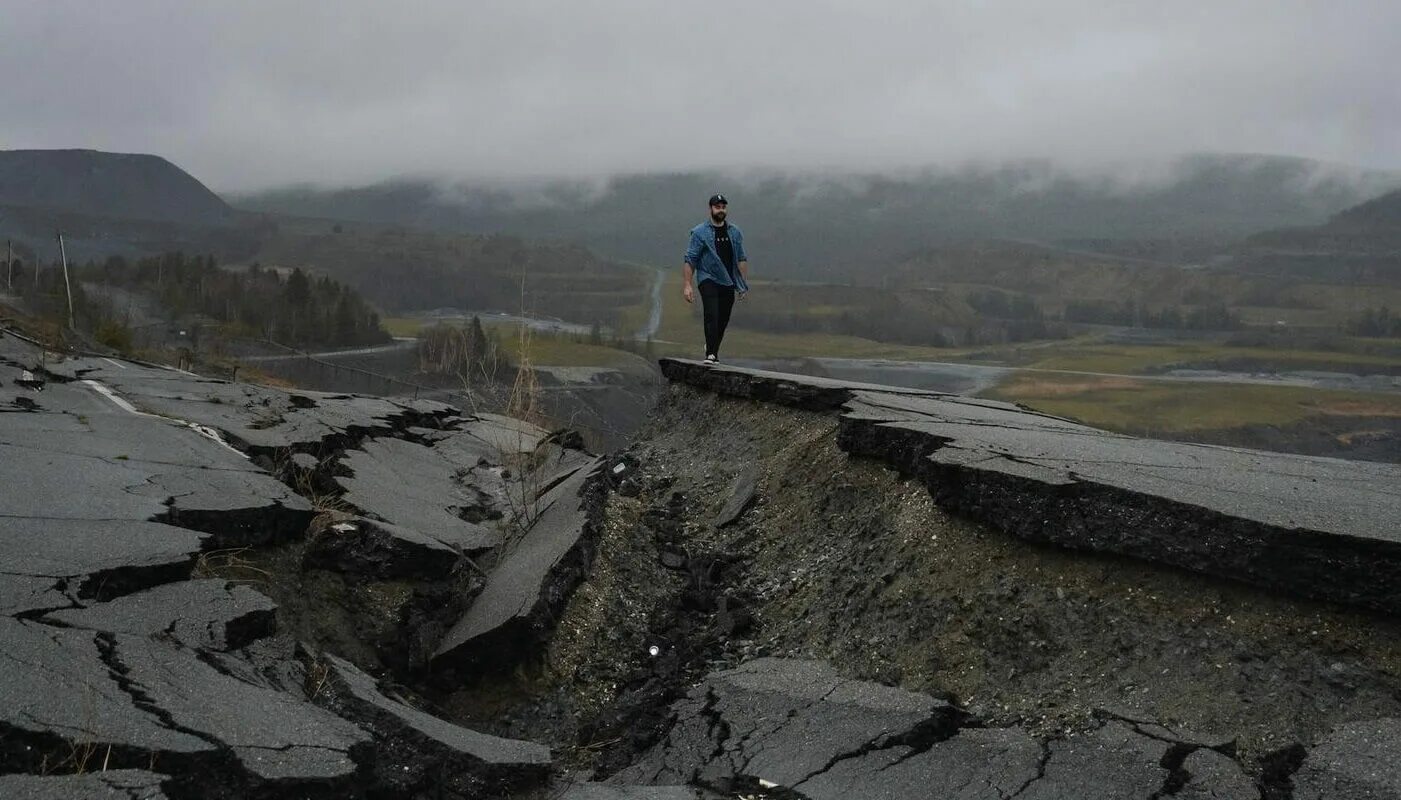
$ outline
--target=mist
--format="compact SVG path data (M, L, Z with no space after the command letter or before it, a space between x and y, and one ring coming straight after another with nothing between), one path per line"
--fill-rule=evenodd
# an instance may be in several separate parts
M1294 154L1356 168L1401 169L1401 94L1394 31L1401 28L1401 6L1387 2L1222 2L1208 8L1144 3L1047 2L1020 8L943 3L717 2L700 6L612 0L586 4L424 2L403 9L365 2L190 6L140 0L107 5L64 1L12 5L0 34L0 69L19 78L0 85L0 148L67 147L154 153L167 157L222 192L301 183L340 187L407 175L519 183L564 177L595 186L599 176L637 172L792 170L816 174L990 165L1010 160L1045 160L1064 170L1099 171L1116 164L1129 181L1155 178L1154 167L1187 152Z

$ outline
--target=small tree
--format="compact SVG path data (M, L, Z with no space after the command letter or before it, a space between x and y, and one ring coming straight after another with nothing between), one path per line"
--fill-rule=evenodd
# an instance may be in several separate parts
M287 282L284 292L286 301L296 309L303 309L308 303L310 299L310 284L304 272L298 267L293 270Z

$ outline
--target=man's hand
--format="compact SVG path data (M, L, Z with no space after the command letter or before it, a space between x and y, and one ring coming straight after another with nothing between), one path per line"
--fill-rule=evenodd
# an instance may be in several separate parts
M694 291L689 283L683 283L683 288L682 293L685 300L688 304L694 303Z
M747 292L738 292L736 296L738 300L742 300L747 296Z

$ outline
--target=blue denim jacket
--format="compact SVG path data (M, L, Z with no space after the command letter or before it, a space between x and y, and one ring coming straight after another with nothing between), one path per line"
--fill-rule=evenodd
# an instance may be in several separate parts
M738 263L747 261L741 230L733 224L729 224L730 237L736 261L735 280L731 281L728 270L716 250L714 227L708 220L691 229L689 243L684 259L695 271L697 285L704 280L711 280L721 286L733 286L741 293L746 293L749 289L746 281L738 269Z

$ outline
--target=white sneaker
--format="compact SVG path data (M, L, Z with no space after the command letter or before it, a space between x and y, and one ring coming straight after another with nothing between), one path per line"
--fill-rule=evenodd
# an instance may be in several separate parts
M704 359L704 363L707 365L715 365L719 363L716 355L712 354L707 354Z

